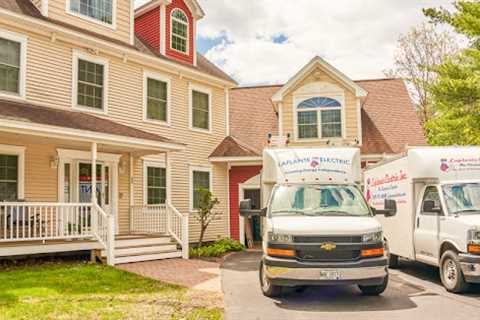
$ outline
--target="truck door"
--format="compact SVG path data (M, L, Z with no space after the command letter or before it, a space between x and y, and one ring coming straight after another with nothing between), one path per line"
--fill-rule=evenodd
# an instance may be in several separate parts
M427 185L424 190L422 200L416 214L414 238L415 252L416 259L431 264L436 265L438 262L439 240L440 230L440 220L443 213L438 186Z

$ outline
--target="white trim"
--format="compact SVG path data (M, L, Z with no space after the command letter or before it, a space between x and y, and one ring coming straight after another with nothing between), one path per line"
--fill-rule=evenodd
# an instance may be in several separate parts
M236 84L233 80L229 81L213 75L184 66L178 63L159 58L122 45L117 44L107 40L103 40L87 34L80 32L40 19L13 12L9 10L0 8L0 20L5 23L15 27L21 28L24 30L45 36L50 35L51 32L56 32L59 38L61 36L64 41L76 45L90 45L107 52L110 55L123 59L125 55L128 55L130 61L138 63L145 66L161 69L171 72L182 72L182 76L187 76L198 81L200 77L210 84L220 87L227 85L234 87Z
M359 98L357 98L357 104L356 102L357 110L357 132L358 146L362 146L363 144L363 130L362 126L361 109L361 103Z
M213 168L210 166L198 166L190 165L189 168L189 211L192 212L196 212L197 210L193 208L193 173L194 171L207 172L209 173L209 189L212 193L213 191Z
M229 136L230 134L230 122L229 118L230 114L230 106L229 99L230 99L229 95L229 91L228 87L225 87L224 91L225 101L225 122L226 122L225 126L226 136Z
M171 80L170 78L160 74L144 70L143 75L143 121L148 122L159 125L170 126L171 122ZM147 103L148 85L147 80L150 79L156 80L167 83L167 98L166 109L167 107L166 113L167 121L152 119L147 118Z
M46 17L48 17L48 12L49 4L48 0L41 0L41 14Z
M112 22L111 24L104 22L101 21L97 19L81 13L72 11L70 8L71 0L66 0L66 5L65 9L67 14L71 15L95 24L114 30L116 30L117 24L116 26L117 6L117 0L112 0Z
M167 176L167 168L165 162L157 161L147 161L143 160L143 185L142 183L143 190L142 195L143 193L143 204L147 206L148 200L148 171L148 167L159 168L165 169L166 170L166 174ZM169 188L168 177L166 176L166 200L165 204L168 203Z
M164 6L170 4L171 4L172 0L156 0L152 1L151 1L141 6L135 10L135 17L137 17L149 12L159 6L164 5Z
M159 20L160 26L160 52L162 55L166 55L166 6L167 5L163 4L160 7L160 16L159 14L160 22Z
M211 162L259 162L260 165L262 162L262 157L260 156L254 156L246 157L248 156L243 157L240 156L236 157L210 157L209 160Z
M169 20L170 18L170 35L169 33L170 38L169 49L184 55L189 56L190 52L190 24L193 22L189 20L189 19L188 15L182 9L177 7L172 10L171 9ZM174 20L182 24L186 24L187 33L186 38L186 50L185 52L177 49L174 49L172 45L173 41L172 42L173 35L174 37L173 30L173 22ZM173 17L173 13L176 11L180 11L183 13L187 20L187 22L178 19ZM176 36L182 38L181 36L177 35L174 36Z
M101 114L108 114L108 88L109 60L103 57L93 56L83 52L77 50L73 50L72 59L72 108L86 112ZM79 59L87 61L96 64L100 64L104 66L103 75L103 85L102 110L94 109L96 108L86 106L78 105L78 73Z
M24 199L25 195L25 153L26 147L22 146L8 145L4 144L0 144L0 154L9 155L14 155L18 157L17 170L17 199Z
M57 154L61 160L74 160L91 161L91 152L89 151L75 150L69 149L57 148ZM100 161L109 162L117 164L120 162L121 154L105 153L97 152L97 160Z
M340 81L352 89L357 97L364 97L368 94L366 91L341 72L319 56L316 56L286 83L280 90L275 93L271 99L274 103L281 102L288 91L302 79L308 74L317 66L318 66L328 74L336 79Z
M2 29L0 29L0 38L16 42L20 44L20 61L19 84L19 92L17 93L10 92L4 91L0 91L0 97L19 99L23 100L26 99L26 79L27 57L27 36L22 34L16 33Z
M283 103L279 102L278 105L278 135L282 137L283 136Z
M192 24L192 28L193 46L193 65L196 66L197 66L197 59L196 36L197 25L197 21L194 17Z
M134 10L135 12L134 5L134 0L130 0L129 3L130 1L129 13L130 17L129 35L129 41L130 45L134 45L135 34L134 30L135 16Z
M188 102L189 108L189 129L191 130L200 132L205 133L212 133L212 90L209 88L202 86L190 83L189 84L189 104ZM209 113L209 124L208 129L204 129L195 127L193 125L193 91L195 91L203 93L208 95Z

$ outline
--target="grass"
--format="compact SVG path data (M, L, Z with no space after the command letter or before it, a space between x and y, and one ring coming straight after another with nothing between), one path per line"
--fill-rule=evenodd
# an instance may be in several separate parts
M27 320L60 319L184 319L194 320L198 319L213 320L222 319L222 310L212 305L216 305L203 294L196 297L188 289L152 280L124 271L103 265L80 263L57 263L7 268L0 270L0 319L23 319Z

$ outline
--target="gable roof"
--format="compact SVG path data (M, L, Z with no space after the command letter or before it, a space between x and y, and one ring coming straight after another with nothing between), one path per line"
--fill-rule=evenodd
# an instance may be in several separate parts
M171 0L152 0L147 2L135 9L135 16L137 16L145 13L162 4L169 4L173 1ZM205 13L202 8L196 0L184 0L186 5L188 6L193 16L198 20L204 17Z
M354 82L369 94L362 101L361 117L362 121L362 145L361 150L363 154L399 153L403 151L406 145L426 145L425 137L404 82L402 79L379 79L375 80L366 80L356 81ZM256 154L261 156L261 151L267 144L267 135L271 133L276 136L278 129L278 119L274 109L271 97L281 89L283 85L248 87L232 89L230 95L230 133L243 143L252 146L260 151ZM222 156L229 157L241 156L240 152L235 154L235 148L226 148L227 152Z
M106 41L118 45L141 52L142 53L152 55L158 58L190 69L199 71L211 76L236 84L236 81L211 62L200 53L197 52L197 66L193 65L173 59L156 52L137 37L135 35L135 40L133 45L123 41L109 37L87 29L84 29L74 25L48 17L43 16L35 5L29 0L0 0L0 8L8 10L12 12L45 21L61 27Z
M250 146L248 146L239 140L232 136L227 136L216 148L210 155L209 158L222 157L228 157L231 155L238 157L255 157L260 155L261 151L255 149Z
M348 87L352 89L357 97L364 97L368 94L365 90L340 71L334 67L325 60L318 56L316 56L306 65L298 72L271 97L271 98L274 103L282 101L284 95L294 86L299 82L315 68L318 67L325 71L328 75L344 84Z

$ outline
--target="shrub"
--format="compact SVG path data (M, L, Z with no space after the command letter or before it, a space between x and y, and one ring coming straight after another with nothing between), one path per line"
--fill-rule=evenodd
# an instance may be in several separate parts
M241 243L232 239L227 238L196 248L192 248L190 251L190 257L219 257L229 252L239 251L243 251L245 248Z

